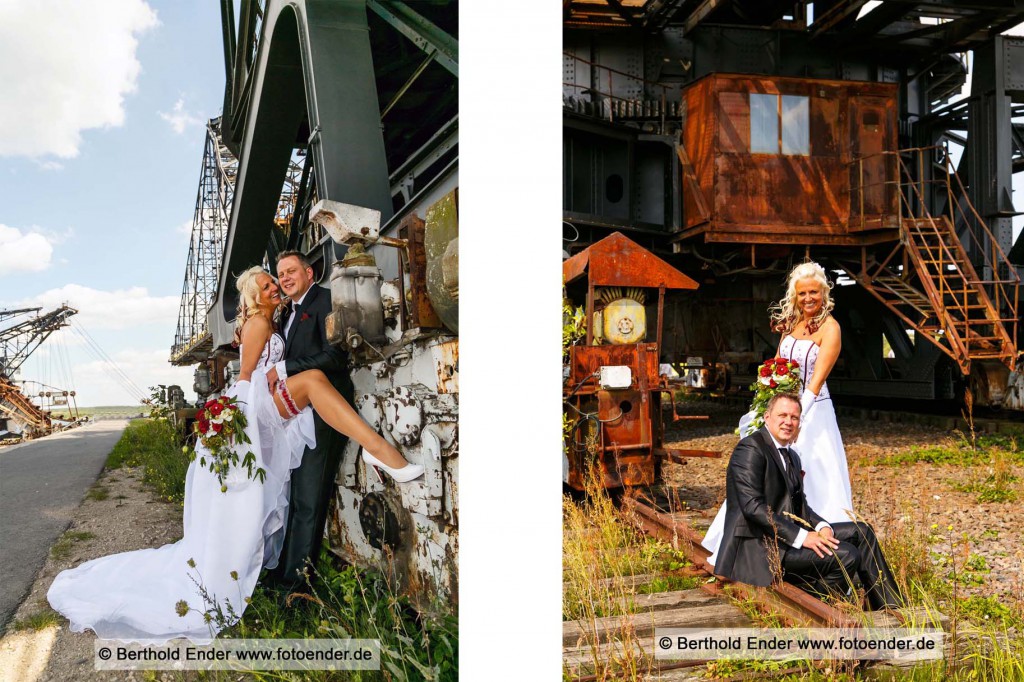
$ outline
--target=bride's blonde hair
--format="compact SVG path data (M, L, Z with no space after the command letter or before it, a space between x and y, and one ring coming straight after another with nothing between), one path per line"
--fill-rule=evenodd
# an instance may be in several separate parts
M236 312L234 339L236 345L241 344L241 330L245 323L259 312L259 286L257 282L257 275L267 275L274 279L262 266L253 266L242 272L236 279L236 288L239 293L239 300Z
M812 332L821 327L833 309L835 304L830 293L833 285L828 279L824 269L817 263L809 261L796 266L789 274L787 280L787 290L785 298L769 308L771 316L771 324L773 331L784 334L790 333L802 317L796 302L796 284L801 280L812 279L821 286L822 296L822 309L812 320L808 320L808 327Z

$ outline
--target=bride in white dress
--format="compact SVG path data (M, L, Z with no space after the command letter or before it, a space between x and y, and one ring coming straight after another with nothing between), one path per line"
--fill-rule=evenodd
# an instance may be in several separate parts
M798 362L802 383L800 432L793 448L799 453L805 474L803 484L808 505L829 522L851 522L852 496L846 455L826 381L839 355L841 347L841 332L839 323L829 314L835 305L829 293L831 286L823 269L818 263L809 262L796 266L788 276L786 297L772 311L772 327L783 335L777 355ZM701 544L712 553L707 562L715 564L723 533L726 505L724 502ZM749 435L752 413L748 413L740 422L741 437Z
M247 433L257 466L267 471L264 483L249 479L245 468L234 466L225 478L226 492L221 492L221 481L198 461L207 451L197 442L197 457L186 471L183 538L178 543L94 559L57 575L47 594L51 606L69 619L71 631L93 630L100 638L127 641L163 642L183 636L197 643L209 643L223 624L231 624L241 617L263 567L276 567L284 536L291 470L299 464L305 447L315 445L311 404L329 425L363 445L363 461L402 482L419 477L424 468L407 462L395 448L365 423L318 369L302 372L270 388L266 374L283 355L284 341L273 329L273 315L282 300L275 280L261 268L255 266L238 277L241 375L226 394L237 399L248 420Z

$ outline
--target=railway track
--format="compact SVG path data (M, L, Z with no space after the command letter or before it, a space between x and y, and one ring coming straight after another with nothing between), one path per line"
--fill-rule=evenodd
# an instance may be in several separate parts
M769 588L759 588L715 577L707 560L709 553L699 543L710 520L705 513L688 504L685 488L673 488L662 484L625 493L620 504L625 519L642 533L667 543L686 556L692 565L666 575L699 579L699 588L643 594L643 589L665 575L641 575L632 577L631 614L601 617L590 622L568 621L563 624L563 667L568 679L584 682L617 678L664 682L702 678L708 660L687 661L657 660L653 657L654 629L678 627L697 628L761 627L768 621L790 627L896 627L905 623L922 623L937 616L905 608L900 614L841 610L786 582ZM949 620L939 614L939 622L947 629ZM621 672L609 675L611 669Z

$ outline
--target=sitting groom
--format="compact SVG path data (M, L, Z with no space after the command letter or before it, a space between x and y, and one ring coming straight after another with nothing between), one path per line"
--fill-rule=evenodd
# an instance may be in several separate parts
M873 610L900 607L903 602L871 527L863 523L848 522L829 524L807 505L804 495L799 456L788 446L796 439L801 411L799 398L786 394L777 394L768 402L764 427L738 442L727 468L727 508L722 545L715 572L728 579L759 586L768 586L776 580L769 560L768 547L776 544L783 579L803 586L822 583L845 594L854 575L858 575L867 593L868 602ZM805 528L783 512L794 515L814 526L814 531Z

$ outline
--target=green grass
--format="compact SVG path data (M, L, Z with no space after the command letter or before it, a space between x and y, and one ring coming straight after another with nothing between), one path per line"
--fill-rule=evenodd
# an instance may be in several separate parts
M15 621L11 626L11 631L22 631L29 630L36 631L44 629L51 626L58 626L61 622L61 616L51 609L47 608L45 610L30 615L22 619Z
M109 495L109 490L101 485L95 485L86 493L86 498L91 500L100 501L108 499Z
M144 466L143 482L152 486L160 496L170 501L181 502L184 498L184 482L189 462L187 457L181 450L178 435L169 421L157 419L141 419L130 422L105 462L108 469L115 469L126 466Z
M67 531L60 537L50 549L50 553L53 558L57 560L63 560L69 558L75 543L89 540L95 537L93 533L85 531Z
M420 614L413 609L405 597L397 594L392 584L380 573L339 565L337 559L324 550L309 585L311 596L285 595L258 584L242 620L218 634L220 639L251 638L276 639L378 639L381 646L381 671L349 671L344 678L327 671L303 671L301 679L319 681L342 679L355 681L370 680L433 680L444 682L458 679L458 619L441 608L434 613ZM255 680L281 680L277 673L249 672ZM222 680L236 679L219 673L211 679ZM211 612L212 619L218 623L225 615Z
M940 465L967 466L976 466L990 464L994 458L1004 459L1008 464L1024 464L1024 434L994 434L978 435L974 447L968 438L961 434L956 442L945 445L923 446L914 446L869 463L894 466L919 462Z

